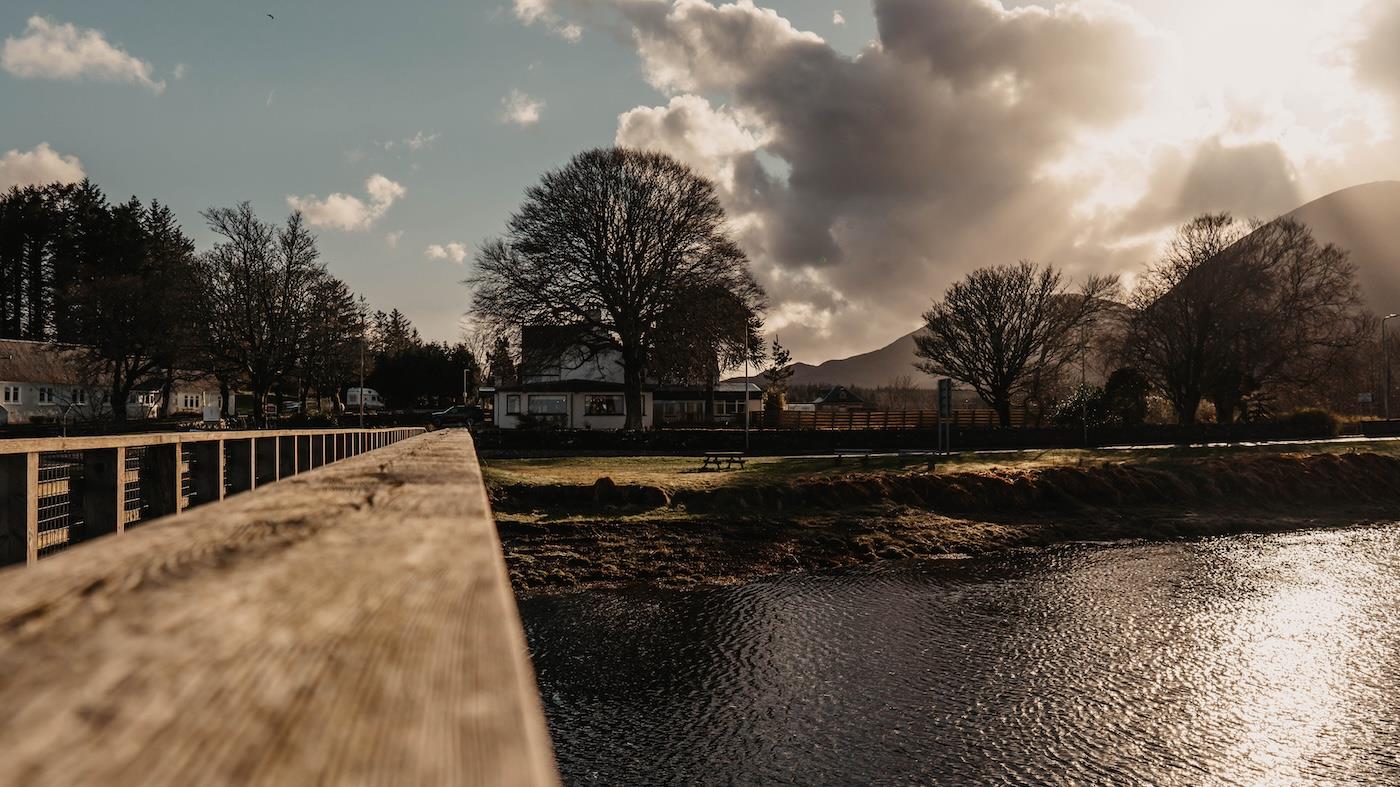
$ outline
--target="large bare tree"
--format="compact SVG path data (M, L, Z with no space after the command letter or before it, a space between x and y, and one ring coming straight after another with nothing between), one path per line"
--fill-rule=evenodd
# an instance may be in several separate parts
M221 238L202 259L206 281L204 323L211 369L233 371L248 383L260 414L271 388L296 368L307 337L315 287L327 274L319 259L315 238L306 227L299 211L290 215L284 226L276 227L259 219L248 202L229 208L213 208L202 213L210 229Z
M577 154L565 167L545 174L509 220L504 238L485 243L476 257L477 271L466 283L473 288L473 310L477 316L510 328L534 325L574 326L590 352L616 351L623 369L627 428L640 428L642 389L661 330L687 293L716 287L757 308L763 293L749 272L746 256L728 234L725 214L712 183L665 154L610 147Z
M1179 424L1192 424L1203 399L1213 401L1219 422L1232 422L1247 396L1273 386L1312 386L1346 360L1347 351L1365 338L1366 324L1353 268L1344 252L1333 246L1318 244L1306 227L1289 218L1248 227L1227 214L1202 215L1181 226L1160 262L1151 266L1134 291L1127 316L1126 357L1146 372L1156 388L1172 403Z
M1023 261L1015 265L991 267L975 271L954 285L924 315L925 331L915 337L920 369L932 375L950 377L972 386L981 398L997 412L1001 426L1010 426L1014 398L1023 395L1034 380L1055 377L1079 352L1078 332L1107 305L1106 297L1116 288L1116 279L1090 276L1076 293L1067 290L1062 274L1052 266Z

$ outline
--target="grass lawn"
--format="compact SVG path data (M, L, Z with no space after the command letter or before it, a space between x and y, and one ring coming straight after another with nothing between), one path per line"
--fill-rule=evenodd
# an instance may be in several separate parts
M837 476L855 472L899 469L898 457L872 457L867 464L849 457L838 465L832 458L752 457L744 470L700 472L700 457L654 456L626 457L576 457L537 459L486 459L481 461L489 485L590 485L605 475L620 484L646 484L674 490L763 484L810 477ZM1030 469L1040 467L1106 462L1140 464L1189 461L1197 459L1289 453L1308 454L1366 452L1400 456L1400 440L1348 440L1250 445L1116 449L1062 449L1027 451L970 453L955 455L939 461L939 472L968 472L1007 468ZM918 469L924 465L912 459L903 463L906 469Z

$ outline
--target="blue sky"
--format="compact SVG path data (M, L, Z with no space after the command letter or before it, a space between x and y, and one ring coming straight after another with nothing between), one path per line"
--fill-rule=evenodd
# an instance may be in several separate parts
M58 153L79 157L85 172L115 198L133 194L170 203L201 246L211 241L197 213L210 206L250 200L266 219L286 215L288 195L363 194L363 181L377 172L402 185L407 193L365 231L319 230L325 262L378 308L401 307L429 338L453 339L466 304L462 265L424 257L426 246L456 242L472 246L500 229L526 186L580 149L612 143L621 111L664 100L642 80L637 56L609 35L588 35L574 45L517 21L507 5L455 2L388 3L372 0L245 3L151 0L135 3L79 1L20 3L0 7L0 37L20 37L31 15L102 32L109 43L148 63L167 87L160 95L138 84L14 77L0 72L0 152L48 143ZM545 103L538 123L525 128L500 122L501 100L514 89ZM831 9L821 14L813 3L789 2L798 18L830 27ZM436 139L415 152L403 142L419 134ZM843 37L858 43L873 27L867 16L864 35L853 26ZM385 235L402 232L392 249Z
M0 8L0 187L34 178L90 176L113 196L167 201L201 246L210 243L198 211L249 199L266 219L282 219L295 198L315 220L329 268L379 308L402 308L429 339L456 339L472 249L499 230L529 184L582 149L621 142L667 151L715 180L757 277L773 298L767 324L802 361L817 362L879 347L918 326L920 313L948 284L972 268L1029 258L1058 264L1074 278L1089 272L1119 273L1128 284L1176 223L1204 209L1268 218L1337 188L1400 175L1400 5L1388 0L1075 0L1037 5L1025 0L498 0L489 3L367 0L234 2L18 0ZM502 122L503 101L515 92L540 108L533 122Z

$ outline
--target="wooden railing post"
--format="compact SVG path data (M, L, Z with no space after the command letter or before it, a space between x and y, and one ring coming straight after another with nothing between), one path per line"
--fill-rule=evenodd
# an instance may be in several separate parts
M228 495L251 490L255 487L256 480L253 465L254 460L252 438L224 440L226 451L225 475Z
M126 449L122 447L88 450L83 452L82 498L84 518L83 540L113 533L124 532L124 506Z
M0 456L0 565L36 562L38 537L38 452Z
M206 440L190 444L192 465L190 471L192 504L197 505L223 500L225 496L224 471L225 454L223 440Z

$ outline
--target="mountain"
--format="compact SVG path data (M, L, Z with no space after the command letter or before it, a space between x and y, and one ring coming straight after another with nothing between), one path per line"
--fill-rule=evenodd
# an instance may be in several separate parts
M1379 315L1400 312L1400 181L1383 181L1343 189L1307 204L1287 215L1309 227L1320 242L1331 243L1350 252L1351 260L1356 267L1363 297L1369 309Z
M915 368L915 331L899 338L883 348L843 359L830 360L816 366L801 362L794 364L795 372L788 384L795 385L812 385L825 384L872 388L887 385L895 378L904 375L912 376L914 387L927 388L935 387L933 378ZM761 386L766 381L755 375L749 379Z
M1379 315L1400 312L1400 181L1382 181L1344 189L1315 200L1287 214L1308 226L1320 242L1333 244L1350 252L1352 262L1356 265L1363 296L1369 309ZM843 359L830 360L818 365L797 362L791 384L827 384L871 388L887 385L898 375L912 375L915 387L934 388L934 378L915 369L915 330L880 349ZM749 379L761 385L766 381L755 375Z

